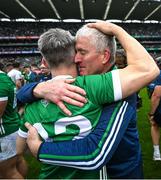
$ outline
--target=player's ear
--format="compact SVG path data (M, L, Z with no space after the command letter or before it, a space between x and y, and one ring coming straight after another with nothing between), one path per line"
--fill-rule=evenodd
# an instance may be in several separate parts
M49 66L45 58L43 56L42 61L41 63L44 64L44 65L47 69Z
M110 57L110 52L108 48L107 47L104 51L104 53L102 63L105 64L109 63Z

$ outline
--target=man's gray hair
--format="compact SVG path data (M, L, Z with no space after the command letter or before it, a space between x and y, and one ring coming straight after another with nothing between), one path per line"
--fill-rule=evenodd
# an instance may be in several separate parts
M80 37L85 36L90 37L90 43L95 46L97 51L100 52L104 51L107 47L109 49L111 57L110 55L110 63L113 64L115 63L116 46L116 44L115 37L111 35L106 35L94 28L90 28L86 25L85 25L79 29L76 34L76 40Z
M75 39L71 34L70 32L62 29L56 28L54 29L50 29L46 32L41 35L38 41L38 48L40 51L42 55L46 60L48 63L50 67L50 68L57 67L61 64L72 65L74 62L73 56L75 55L75 48L74 50L75 43Z

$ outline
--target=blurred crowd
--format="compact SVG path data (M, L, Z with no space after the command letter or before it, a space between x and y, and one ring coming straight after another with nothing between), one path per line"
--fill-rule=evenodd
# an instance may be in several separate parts
M82 22L77 23L55 22L11 22L5 22L1 21L0 24L0 37L10 36L8 37L17 36L38 36L50 28L62 28L66 30L68 30L73 34L75 34L78 29L84 24L86 23ZM159 23L149 23L151 24L145 23L115 23L122 26L126 31L132 35L137 36L142 36L140 35L149 36L160 36L161 32L161 24Z
M3 67L3 71L7 73L10 78L11 76L11 78L16 85L17 90L21 88L24 84L32 82L39 82L50 79L51 77L49 69L40 61L36 64L37 63L30 63L26 64L13 60L12 61L4 62L0 62Z
M6 22L1 21L0 24L0 62L17 61L24 64L38 63L40 58L40 56L39 52L37 48L37 42L39 35L51 28L62 28L66 30L68 30L74 35L79 28L85 23L83 22L76 23L56 22ZM160 44L161 44L160 38L161 30L161 24L159 23L144 24L140 23L122 23L121 26L128 32L132 35L136 37L141 38L140 41L143 45L154 58L161 56ZM157 37L157 39L151 39L151 37ZM149 41L146 37L150 37ZM33 37L35 38L30 38Z

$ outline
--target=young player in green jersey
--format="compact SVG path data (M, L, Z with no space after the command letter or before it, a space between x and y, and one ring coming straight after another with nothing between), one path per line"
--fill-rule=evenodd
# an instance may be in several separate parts
M19 127L20 121L20 119L16 109L17 104L16 101L16 87L14 83L11 79L6 73L2 71L2 65L0 62L0 177L9 179L12 178L23 178L23 174L26 172L22 172L21 169L17 168L17 164L18 162L23 166L25 162L24 163L23 157L19 156L17 156L16 149L16 143L17 131Z
M64 113L58 109L56 105L44 100L39 101L34 103L26 108L26 113L24 117L24 121L27 121L34 125L37 128L40 135L44 140L49 141L55 141L75 139L83 138L84 136L88 135L95 126L100 115L99 111L101 111L102 105L106 102L112 102L113 100L117 100L123 97L123 98L139 89L153 79L158 74L158 70L148 54L145 53L145 57L149 62L152 61L151 63L154 68L148 70L148 74L149 72L153 73L148 77L142 79L147 72L147 68L141 65L137 59L136 62L129 61L130 66L122 70L115 70L109 73L101 75L78 77L74 83L74 84L84 88L86 90L87 94L88 101L84 107L80 108L70 105L66 105L71 109L73 113L71 117L66 117ZM51 69L52 76L56 78L62 78L60 75L72 75L74 78L77 74L76 68L73 62L74 56L74 43L67 40L71 39L69 34L56 29L57 30L51 30L47 32L40 37L39 43L39 47L45 60L45 63L48 64ZM55 167L48 165L44 166L40 178L58 178L56 174L52 174ZM107 29L112 26L114 29L114 33L120 41L121 40L120 33L126 38L130 40L131 39L125 31L117 32L121 29L116 26L107 23ZM22 137L26 137L27 133L24 131L28 132L22 126L18 134ZM137 86L130 88L129 86L132 82L140 79L139 83L134 84ZM100 58L104 64L104 54ZM133 43L139 46L139 45L134 39ZM71 175L74 169L69 169L66 171L71 171ZM105 56L108 56L108 50L106 50ZM127 74L130 76L127 79ZM68 76L63 76L64 79ZM20 148L20 145L17 147Z

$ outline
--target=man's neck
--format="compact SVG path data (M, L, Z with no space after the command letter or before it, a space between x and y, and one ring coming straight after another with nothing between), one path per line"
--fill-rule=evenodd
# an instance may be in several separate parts
M69 67L60 66L60 67L52 69L51 71L52 77L58 76L61 75L71 75L72 77L76 77L77 75L77 70L75 66Z
M106 66L105 71L103 73L109 72L109 71L113 70L113 69L115 65L112 64L108 64L108 66Z

